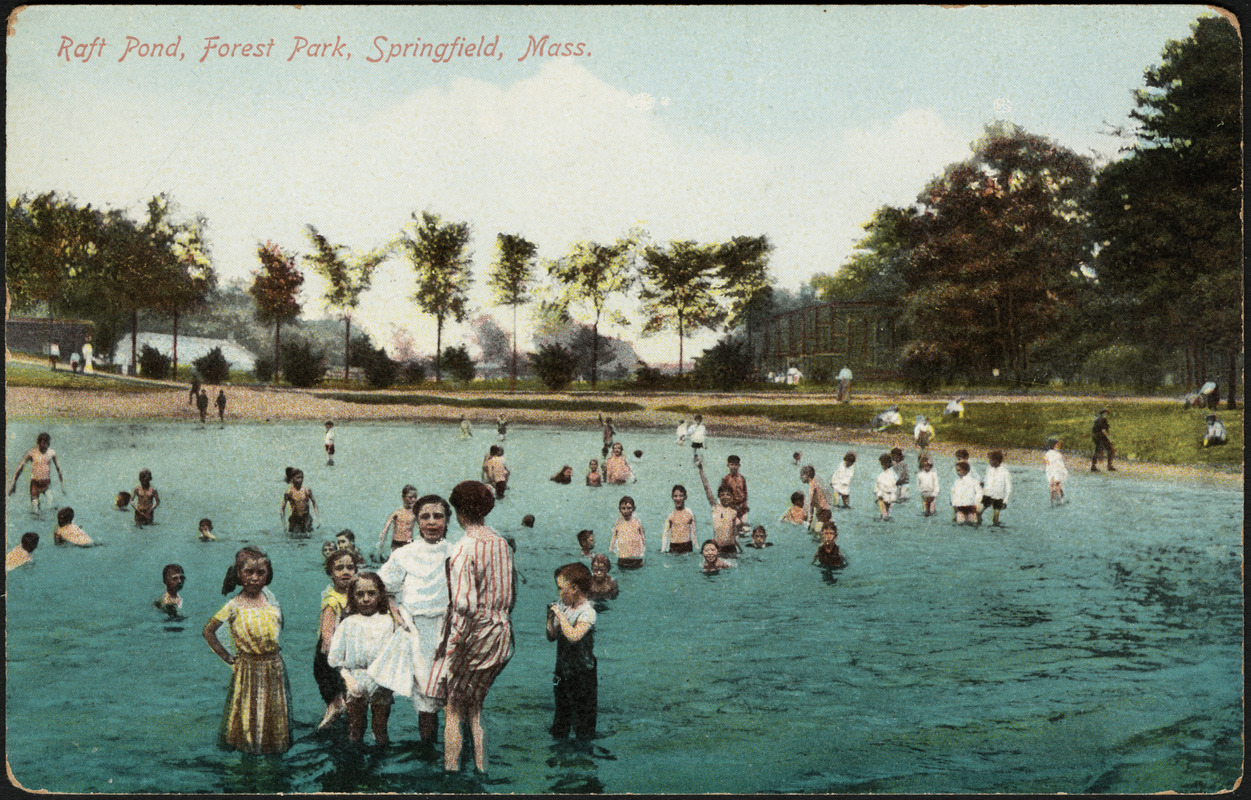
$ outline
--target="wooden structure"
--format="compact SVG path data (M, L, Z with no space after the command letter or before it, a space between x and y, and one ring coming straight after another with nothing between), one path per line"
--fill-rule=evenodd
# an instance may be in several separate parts
M827 302L778 314L766 325L762 369L781 373L793 365L810 378L817 373L826 373L831 380L845 366L851 369L856 379L899 378L895 321L900 309L896 306L873 302Z

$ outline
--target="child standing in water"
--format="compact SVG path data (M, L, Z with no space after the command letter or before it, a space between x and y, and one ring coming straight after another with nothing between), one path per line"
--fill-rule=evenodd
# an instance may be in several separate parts
M620 517L613 528L608 549L610 553L615 553L618 557L617 565L619 569L636 569L642 567L645 548L645 533L641 522L634 516L635 506L633 498L624 495L619 502Z
M737 556L740 549L737 542L741 524L741 519L734 504L733 490L725 484L721 484L715 497L705 474L702 456L697 455L695 460L711 511L713 526L713 540L720 549L721 554L727 556Z
M661 541L661 552L667 552L676 554L693 552L693 541L695 520L692 512L684 506L688 495L684 486L679 484L672 488L671 495L674 505L674 511L667 517Z
M36 436L36 446L26 452L16 471L8 494L11 496L15 493L18 480L26 463L31 463L30 500L32 513L38 515L41 511L41 499L50 486L51 468L55 466L63 495L65 491L63 475L55 453L50 447L51 435L43 431Z
M417 498L417 490L411 485L405 485L401 490L402 506L389 516L380 535L378 552L381 557L386 540L388 531L394 530L391 539L391 552L413 541L413 534L416 518L414 508Z
M822 510L829 511L830 505L824 491L817 481L815 468L811 465L805 465L800 470L799 479L804 483L808 490L804 504L804 519L808 522L810 530L819 532L820 526L817 513Z
M953 486L951 492L951 499L954 517L953 521L960 524L975 524L979 521L977 502L982 493L982 488L979 481L971 473L971 468L967 462L958 462L955 468L959 477Z
M1061 437L1051 437L1048 441L1048 448L1044 456L1046 476L1049 484L1051 504L1054 506L1064 503L1064 484L1068 477L1068 473L1061 453L1062 441Z
M94 543L81 528L73 523L74 515L73 508L66 506L57 511L57 527L54 533L54 544L70 544L82 547L91 547Z
M284 516L289 503L291 507L291 515L286 520L289 533L310 533L314 529L319 511L311 490L303 485L304 475L302 470L296 469L291 472L290 481L291 485L284 493L280 509L280 521Z
M376 745L383 746L389 743L388 724L393 695L391 690L379 685L366 671L396 631L394 620L386 611L386 589L380 577L371 571L359 574L351 583L346 613L334 634L327 659L330 666L338 668L346 689L349 724L348 737L351 742L362 742L367 714L372 711L372 728Z
M853 452L848 452L844 455L842 464L837 468L830 480L831 487L839 499L839 508L850 509L849 498L851 481L854 475L854 466L857 455Z
M557 642L554 688L555 712L550 732L556 738L565 739L572 727L577 739L589 739L595 736L597 717L597 663L594 653L594 629L596 613L588 598L592 585L592 574L583 563L574 562L555 569L555 579L559 601L548 606L546 629L547 640Z
M894 469L894 461L890 453L885 453L880 456L879 460L882 470L875 482L874 493L879 509L879 521L890 521L890 508L897 498L897 484L898 476Z
M153 524L154 520L154 511L160 504L159 492L151 485L152 475L151 470L143 469L139 474L139 484L132 490L132 503L134 510L134 522L137 526Z
M278 641L283 621L281 609L265 588L273 579L272 563L262 551L249 547L237 552L233 571L222 588L227 594L238 585L241 591L205 624L203 635L210 648L233 670L218 740L219 747L255 754L283 753L290 748L290 688ZM236 652L231 654L218 639L217 631L224 623L229 625Z
M335 632L348 604L348 589L358 572L360 561L356 551L334 549L325 559L324 568L331 581L321 595L319 633L313 660L313 675L326 708L324 715L318 726L319 730L326 728L344 710L346 702L346 691L344 683L337 671L332 668L327 659Z
M1004 456L1002 450L993 450L988 455L989 466L984 479L981 506L978 516L978 522L981 522L982 514L987 507L993 508L992 525L1000 526L1000 513L1005 507L1011 491L1011 478L1007 468L1003 466Z
M185 584L185 572L179 564L169 564L164 567L162 573L162 580L165 586L165 593L154 601L154 606L165 613L170 617L177 617L182 608L183 600L178 594Z
M618 596L619 588L617 581L608 575L611 569L611 561L606 555L596 554L591 557L591 584L587 595L590 600L597 600L614 599Z
M933 462L928 454L921 457L917 481L923 504L923 516L933 516L936 512L936 498L939 492L939 479L937 474L933 469Z

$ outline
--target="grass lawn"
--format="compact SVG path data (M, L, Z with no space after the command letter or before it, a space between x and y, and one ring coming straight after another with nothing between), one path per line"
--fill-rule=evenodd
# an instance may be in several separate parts
M1048 436L1061 436L1069 453L1092 453L1091 427L1099 402L1035 399L1013 402L965 402L966 414L964 420L943 420L941 415L946 401L902 403L898 404L909 434L916 414L928 416L935 430L935 440L979 450L999 448L1043 449ZM1243 422L1241 411L1217 410L1228 431L1229 445L1205 449L1199 446L1206 427L1206 409L1187 409L1180 404L1139 401L1100 401L1109 411L1111 438L1119 456L1137 461L1231 468L1242 464ZM730 416L758 416L773 420L867 429L869 421L881 408L882 404L817 404L797 402L785 404L737 404L702 407L695 405L671 405L661 409L689 414L698 413L720 419Z

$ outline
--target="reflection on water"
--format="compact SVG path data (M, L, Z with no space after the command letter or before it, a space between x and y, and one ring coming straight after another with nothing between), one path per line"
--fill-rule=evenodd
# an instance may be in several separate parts
M477 477L488 441L429 426L342 424L334 468L325 468L320 426L307 424L199 426L86 424L10 425L6 453L12 466L42 429L51 432L71 494L51 493L52 506L74 505L77 522L104 547L79 550L50 545L53 509L34 521L21 503L8 510L9 546L27 529L46 535L33 564L8 575L6 739L10 766L23 787L63 792L413 793L968 792L1209 792L1230 787L1242 769L1242 497L1235 492L1076 473L1069 482L1069 505L1050 508L1040 463L1012 464L1014 492L1001 529L956 527L945 515L924 519L915 500L895 507L891 526L873 522L872 470L859 471L852 486L853 510L835 512L848 568L829 572L811 564L817 541L804 530L776 523L799 484L789 442L711 441L709 478L732 451L742 457L753 512L776 546L743 554L735 567L705 577L698 553L673 556L657 553L674 483L700 486L687 452L666 435L623 431L618 439L645 452L637 483L624 488L560 486L546 480L562 465L599 456L599 431L513 429L505 445L513 486L488 521L518 541L517 654L492 689L484 708L491 756L487 775L474 775L468 737L463 774L443 776L440 753L421 748L411 707L400 697L391 715L391 746L348 745L342 720L325 733L314 730L323 708L308 664L316 636L318 599L328 580L318 558L321 542L346 527L369 552L404 483L444 494L459 480ZM237 548L248 543L266 547L276 567L272 588L285 610L282 646L293 689L294 746L282 757L251 757L217 750L214 740L230 671L206 648L199 629L222 604L221 579ZM556 599L552 570L579 557L574 533L590 527L605 552L620 496L634 496L649 542L644 569L620 573L621 596L596 603L600 685L598 738L584 743L551 740L553 646L543 635L546 604ZM289 536L278 518L285 466L302 466L323 515L312 535ZM110 503L147 466L163 498L153 527L137 528ZM153 609L166 563L180 563L188 576L181 619ZM848 447L805 443L806 459L827 477ZM707 505L691 492L701 540L711 535ZM200 517L213 519L216 543L195 539ZM949 488L951 465L940 458L939 475ZM539 518L533 531L520 526L527 512ZM877 451L858 447L866 464Z

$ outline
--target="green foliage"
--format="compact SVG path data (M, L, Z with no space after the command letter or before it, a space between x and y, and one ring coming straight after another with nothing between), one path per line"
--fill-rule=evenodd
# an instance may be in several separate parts
M741 387L749 381L753 372L753 368L746 342L728 337L723 337L717 344L707 350L698 358L692 377L697 386L725 391L733 390Z
M443 365L452 378L462 383L470 383L476 375L476 368L465 345L460 346L446 348L442 354Z
M445 321L450 318L460 323L465 320L468 308L468 290L471 283L470 265L472 256L466 250L471 238L469 223L444 223L438 215L423 211L420 217L414 212L410 230L401 234L400 245L416 274L417 289L413 299L421 310L436 318L436 352L435 369L436 381L441 378L442 333Z
M193 361L193 366L206 384L219 385L225 383L228 378L231 364L224 356L220 347L215 347L202 357ZM257 370L261 369L258 365Z
M141 349L138 357L140 373L143 377L158 380L162 380L168 378L171 362L171 358L145 343Z
M282 354L285 378L293 386L303 388L314 386L326 373L324 353L315 349L307 342L298 339L282 345Z
M274 361L270 356L258 355L255 359L252 373L255 380L262 383L266 383L272 380L274 376Z
M558 344L543 344L535 353L529 354L528 359L534 372L548 389L555 391L564 391L571 385L577 373L577 359L568 349Z

